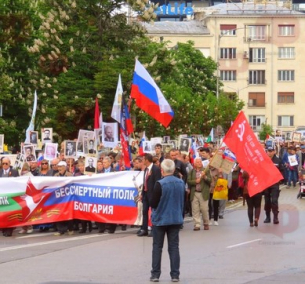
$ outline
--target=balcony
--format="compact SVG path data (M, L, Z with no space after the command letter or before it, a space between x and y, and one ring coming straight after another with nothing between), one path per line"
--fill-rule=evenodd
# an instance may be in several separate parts
M243 37L244 44L245 43L250 43L261 42L259 43L263 42L267 42L266 43L271 41L271 37L265 36L256 37L250 36L246 36L248 37Z

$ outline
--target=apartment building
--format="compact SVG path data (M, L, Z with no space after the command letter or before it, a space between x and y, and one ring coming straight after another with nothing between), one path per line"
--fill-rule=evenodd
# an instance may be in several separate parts
M255 2L246 2L242 3L225 3L214 6L194 9L195 18L200 21L166 22L157 22L153 25L147 25L148 34L156 39L169 40L173 46L178 42L185 42L192 39L195 43L195 47L202 51L205 56L211 56L218 64L218 76L222 85L221 90L227 93L236 93L245 103L244 111L251 125L255 131L259 131L262 123L270 124L274 129L278 129L284 132L288 132L305 123L302 111L305 107L305 89L302 85L305 81L303 69L305 65L305 34L301 32L305 27L305 14L286 8L285 1L280 4L267 2L259 4ZM197 33L178 33L179 29L173 27L174 23L181 25L188 25L190 31L192 26L196 27ZM162 34L156 31L162 27Z

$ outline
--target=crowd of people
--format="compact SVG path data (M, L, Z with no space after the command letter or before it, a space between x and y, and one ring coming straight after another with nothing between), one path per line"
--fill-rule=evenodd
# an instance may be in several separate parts
M242 198L247 205L247 211L250 227L257 227L260 218L263 195L265 201L264 208L266 216L263 223L279 224L279 208L278 201L280 193L280 183L286 184L287 188L296 187L304 167L305 157L305 145L300 145L277 143L267 147L262 144L268 156L283 175L283 180L267 188L262 192L250 196L248 191L249 173L240 168L237 160L235 166L228 175L222 169L213 167L210 162L219 149L211 143L203 147L198 147L198 153L194 159L194 153L186 153L174 148L170 149L167 153L163 153L161 144L155 144L154 154L146 153L139 155L137 145L133 142L131 149L133 158L131 171L143 171L143 185L137 201L142 203L142 224L137 232L138 237L153 236L153 264L151 281L158 282L161 271L160 265L163 243L165 233L171 240L168 244L172 251L171 261L176 261L171 272L172 281L179 280L179 264L180 260L178 246L179 230L183 229L183 221L186 214L192 217L194 226L193 231L210 230L210 225L219 226L219 219L223 219L227 200L232 203ZM84 158L80 157L77 159L65 157L65 152L61 151L57 158L50 161L45 159L39 162L35 161L24 162L20 175L47 176L58 177L100 174L126 170L121 154L116 152L103 153L99 155L96 165L96 170L89 169L94 166L89 158L89 164L86 168ZM82 234L97 228L98 233L114 233L119 225L126 231L126 224L110 224L98 222L93 223L89 220L70 220L57 222L52 226L57 236L67 234L72 235L77 231ZM19 172L13 169L9 158L4 156L1 160L0 169L0 177L19 177ZM23 226L18 233L22 234L33 232L33 226ZM7 237L12 236L14 228L2 228L3 235ZM166 211L180 212L178 207L182 204L181 216L172 216ZM178 194L172 191L180 189L183 184L183 199L182 203ZM50 224L45 224L45 228L49 228ZM152 208L151 216L148 212ZM174 198L173 202L168 198Z
M247 189L248 174L236 165L230 174L223 173L221 169L216 169L206 163L212 159L217 147L211 143L206 147L199 147L197 158L193 159L191 154L182 153L177 149L172 149L166 153L162 153L162 144L156 144L154 154L138 155L138 148L133 142L133 157L131 170L144 171L146 176L146 168L150 172L149 177L144 179L141 199L143 206L143 223L137 234L139 236L152 236L149 224L149 195L157 181L161 179L160 164L165 159L172 159L175 163L174 176L182 179L185 184L185 198L184 215L188 214L193 217L195 232L201 229L201 214L203 221L203 229L208 230L211 225L219 226L219 219L223 219L227 198L231 203L244 197L249 209L249 220L251 226L257 226L260 213L262 194L265 193L265 206L266 216L265 223L271 222L270 215L273 211L275 225L279 223L278 216L278 209L279 185L274 185L256 196L250 198ZM45 159L39 162L35 161L24 162L20 175L45 176L76 176L88 174L95 172L93 161L89 159L89 164L86 168L82 156L76 160L72 158L65 158L65 154L62 150L57 158L50 161ZM265 149L268 155L283 174L283 183L295 187L298 180L299 172L303 167L305 156L305 145L291 145L279 144ZM109 172L125 170L120 153L110 152L100 154L96 166L96 173L100 174ZM62 235L68 231L71 235L76 229L82 233L92 230L92 224L75 221L56 223L57 234ZM0 177L14 177L19 175L17 171L12 169L9 158L3 157L1 163ZM98 233L106 232L114 233L116 226L112 224L97 223ZM218 186L227 188L228 194L220 195L218 190L214 191ZM33 233L33 227L23 227L19 233ZM290 160L297 160L297 165L290 166ZM4 234L10 236L12 232ZM123 230L127 226L123 224ZM252 216L255 207L254 217Z

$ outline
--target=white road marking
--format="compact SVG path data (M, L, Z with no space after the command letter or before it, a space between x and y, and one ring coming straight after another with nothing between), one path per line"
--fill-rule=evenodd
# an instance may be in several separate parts
M106 236L109 234L102 234L104 235L98 234L93 234L95 235L76 237L68 238L52 240L52 241L41 242L37 243L29 244L22 245L9 247L4 248L0 248L0 252L13 250L27 248L31 247L40 246L51 244L68 242L71 241L75 241L80 240L93 238ZM63 238L59 236L58 238Z
M29 238L40 237L54 235L55 232L48 232L50 233L45 233L31 234L25 235L18 237L15 238L17 239L22 239Z
M251 243L261 241L261 239L257 239L250 241L237 244L226 247L228 248L232 248L240 246Z

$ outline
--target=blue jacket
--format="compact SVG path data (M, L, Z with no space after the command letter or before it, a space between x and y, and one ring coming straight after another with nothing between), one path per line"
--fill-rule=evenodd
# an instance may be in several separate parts
M160 183L162 191L161 197L157 207L152 210L152 224L155 226L180 225L183 224L183 214L184 202L185 186L184 182L180 179L176 177L172 176L167 176L157 182Z

